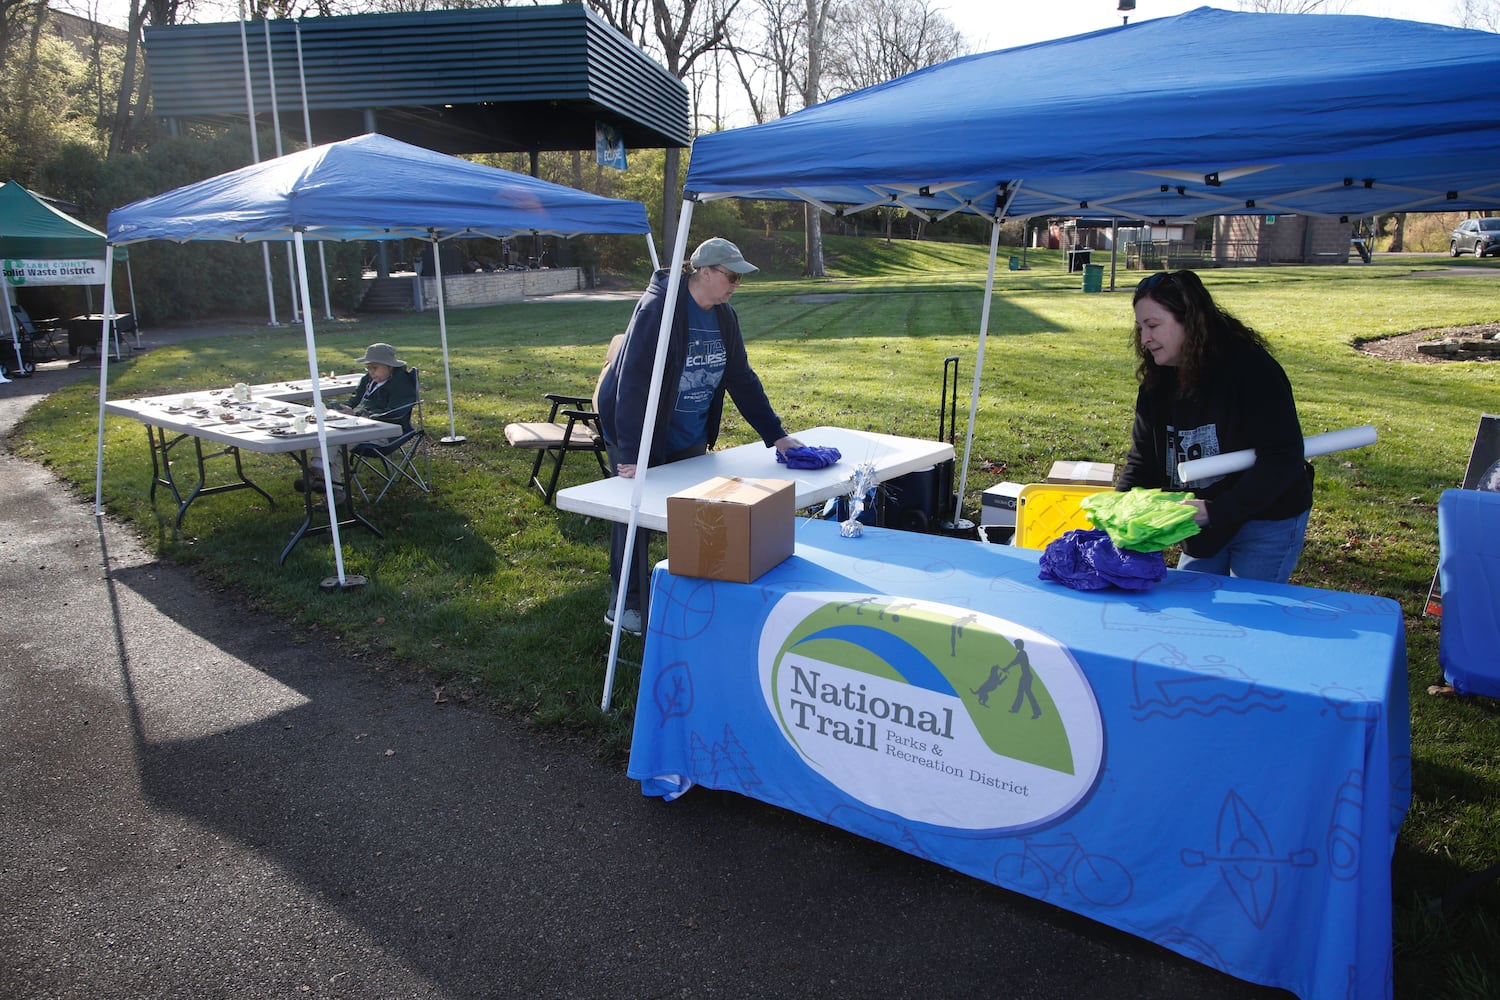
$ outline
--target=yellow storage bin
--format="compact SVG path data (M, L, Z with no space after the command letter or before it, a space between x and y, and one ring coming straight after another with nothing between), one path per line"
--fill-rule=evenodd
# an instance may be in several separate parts
M1080 501L1084 498L1106 490L1096 485L1082 485L1041 483L1024 485L1018 492L1014 543L1017 547L1040 549L1069 530L1078 529L1091 529L1094 525L1080 506Z

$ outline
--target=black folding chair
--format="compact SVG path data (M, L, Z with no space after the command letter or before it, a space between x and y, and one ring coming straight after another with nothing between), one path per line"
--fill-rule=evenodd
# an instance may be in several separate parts
M542 495L544 505L552 503L566 458L571 452L592 453L603 476L611 475L606 459L607 449L601 428L596 399L563 393L547 393L543 396L552 404L546 421L519 422L507 424L504 432L508 444L516 448L536 451L529 481ZM624 334L613 336L607 352L605 370L621 348ZM551 465L547 481L542 478L543 463L550 460Z
M62 330L55 319L46 320L39 323L31 318L25 308L17 304L12 304L11 308L20 334L20 341L24 348L29 346L29 353L33 361L55 360L62 357L55 339Z
M417 370L411 367L393 372L392 378L405 377L410 379L415 399L414 403L380 414L370 414L371 418L400 425L401 431L398 436L383 442L368 442L356 445L350 449L350 484L368 502L379 503L396 483L405 480L425 493L431 492L430 477L430 463ZM378 486L378 491L371 502L369 492Z

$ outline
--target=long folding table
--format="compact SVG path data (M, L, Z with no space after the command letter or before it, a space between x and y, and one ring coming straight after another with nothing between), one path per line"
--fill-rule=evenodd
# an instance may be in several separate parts
M107 400L106 412L135 419L145 425L152 464L150 495L154 502L158 487L168 488L178 505L176 520L179 525L191 504L199 497L249 489L258 493L274 506L274 499L246 474L240 451L289 455L297 464L304 480L311 478L309 452L317 447L316 427L309 422L307 429L297 430L297 416L312 417L311 408L252 394L249 402L234 401L232 390L220 389L164 396ZM361 443L388 438L394 433L391 424L355 416L328 414L325 419L329 447L338 449L343 482L348 483L348 447ZM304 519L278 558L283 564L302 537L331 530L318 516L317 493L310 490L304 494ZM173 469L173 450L185 442L192 443L196 480L185 494ZM358 525L383 538L382 533L357 510L350 490L342 503L347 514L329 513L327 518L340 517L339 527ZM223 456L233 460L233 477L210 485L206 462ZM221 450L205 450L205 443L222 446Z

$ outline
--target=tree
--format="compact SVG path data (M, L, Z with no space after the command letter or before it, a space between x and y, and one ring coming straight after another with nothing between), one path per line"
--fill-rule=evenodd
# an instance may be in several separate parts
M845 93L881 83L966 53L967 47L957 29L925 0L871 0L859 7L843 6L831 26L827 60L825 64L829 93Z
M1455 0L1453 8L1460 26L1493 32L1500 32L1500 0Z
M1348 0L1239 0L1239 9L1248 12L1277 13L1293 13L1297 14L1314 13L1339 14L1346 10Z

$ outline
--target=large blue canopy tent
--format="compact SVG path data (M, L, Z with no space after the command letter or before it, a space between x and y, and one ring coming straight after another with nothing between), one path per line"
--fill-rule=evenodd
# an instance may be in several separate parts
M961 58L818 105L769 124L702 136L695 144L671 260L684 258L695 203L724 198L800 200L835 213L892 205L932 217L967 211L992 220L990 267L980 325L963 468L966 473L984 356L1000 220L1044 215L1108 215L1152 221L1224 214L1296 213L1335 218L1385 212L1500 208L1500 120L1492 91L1480 83L1500 73L1500 35L1371 17L1234 13L1204 7L1188 13L1049 42ZM1355 929L1370 964L1347 969L1328 962L1315 983L1288 983L1274 953L1247 954L1257 943L1244 934L1227 939L1226 965L1234 974L1308 995L1386 996L1390 979L1390 916L1374 907ZM674 268L656 356L662 360L678 292ZM1372 863L1380 864L1390 845L1370 845ZM1199 959L1192 942L1165 943ZM659 400L659 370L647 411ZM640 453L652 448L649 423Z
M108 256L118 246L147 240L252 242L291 241L295 246L302 302L309 301L305 241L424 239L436 244L446 239L482 236L498 238L534 234L566 237L584 233L645 234L653 263L657 258L644 205L603 197L413 146L378 134L369 134L295 152L200 181L111 211L107 221ZM325 466L329 462L311 310L302 311L310 374L315 388L319 447ZM108 360L100 364L98 452L96 460L96 513L102 513L102 468ZM449 408L450 438L455 436L442 278L437 283L439 327ZM346 580L336 518L330 518L340 587ZM331 480L327 500L333 510Z
M1471 84L1500 74L1500 34L1364 16L1235 13L1204 7L1187 13L1048 42L955 59L755 127L705 135L694 143L684 205L723 198L802 200L839 214L892 205L935 219L963 211L1000 220L1044 215L1110 216L1153 222L1221 215L1296 214L1350 219L1380 213L1500 208L1500 117L1489 89ZM994 266L993 250L974 378L977 399ZM973 427L972 407L959 490L962 494Z

